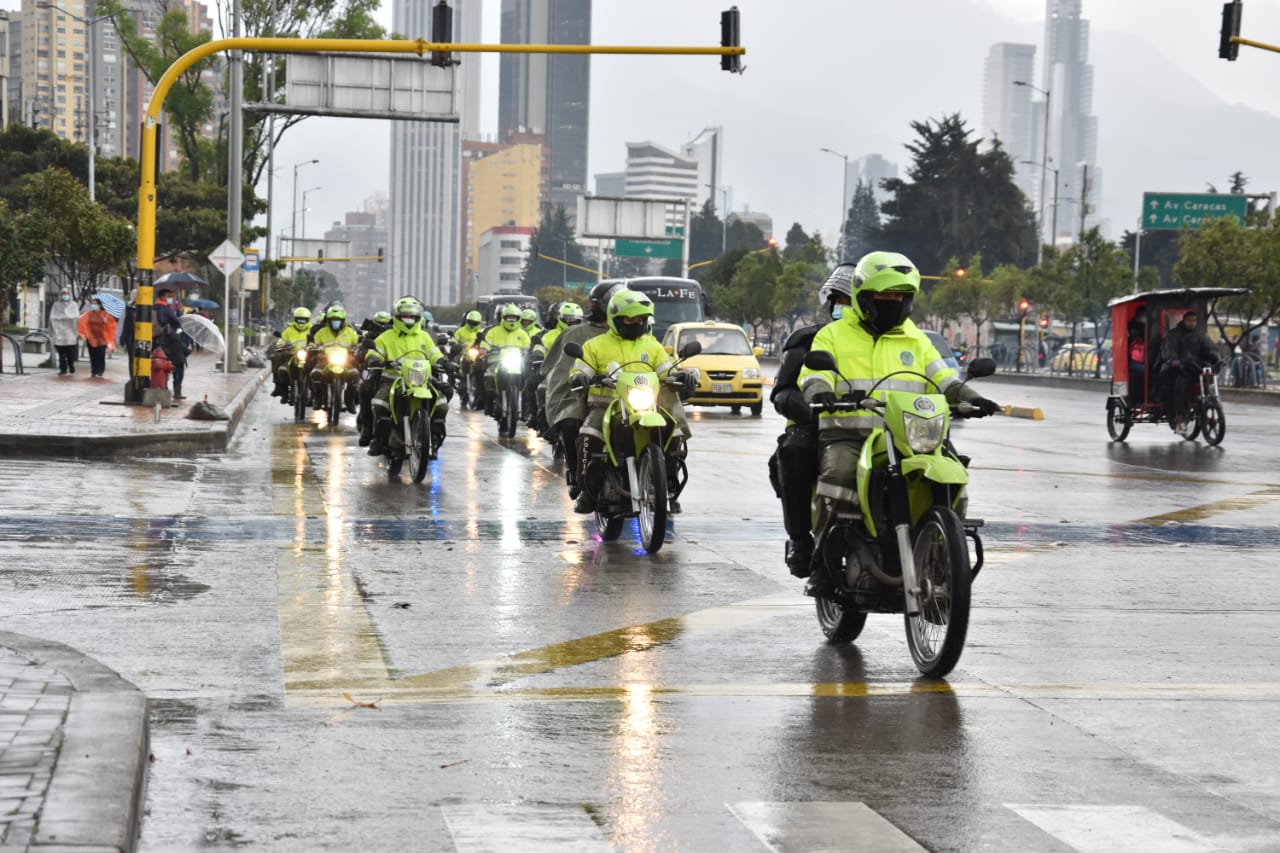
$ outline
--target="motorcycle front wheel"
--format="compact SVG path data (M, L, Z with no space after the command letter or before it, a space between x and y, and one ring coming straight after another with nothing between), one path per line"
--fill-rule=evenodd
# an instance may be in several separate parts
M519 391L516 378L512 377L508 388L504 391L504 409L501 423L500 434L504 432L507 437L515 438L519 414Z
M603 541L613 541L617 540L621 533L626 518L619 516L611 516L603 514L600 510L595 510L595 519L598 533Z
M1198 426L1201 430L1206 441L1211 446L1217 446L1224 440L1226 427L1224 412L1220 403L1217 399L1208 399L1203 405L1197 421Z
M422 482L426 476L430 457L430 443L431 439L429 418L426 408L422 407L414 414L410 422L409 435L406 444L406 450L410 465L410 475L414 482Z
M300 422L306 419L306 410L308 402L308 392L309 384L304 377L300 376L295 378L293 382L292 393L294 408L294 417L296 422Z
M904 617L909 648L918 670L926 677L940 678L952 671L962 653L969 619L971 570L964 529L958 516L949 507L935 506L926 511L916 528L912 553L917 580L921 589L919 614Z
M1108 403L1107 412L1107 429L1112 440L1118 442L1125 441L1130 431L1132 422L1130 418L1128 404L1118 400L1113 400Z
M651 443L643 449L637 464L637 484L640 507L639 514L639 523L642 545L651 554L657 552L665 541L666 524L668 511L668 498L666 462L656 443Z
M329 426L334 427L338 425L342 408L344 404L345 386L341 379L330 384L328 391L327 410Z

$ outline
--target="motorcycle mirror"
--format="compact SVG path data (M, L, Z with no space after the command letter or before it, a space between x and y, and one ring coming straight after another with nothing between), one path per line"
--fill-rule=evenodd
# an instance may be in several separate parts
M826 371L833 371L837 369L837 364L833 354L827 351L812 350L805 356L804 365L811 370Z
M566 342L563 347L563 351L569 356L576 359L581 358L583 354L583 350L580 344L573 342Z
M679 353L681 359L686 359L698 355L702 350L702 344L698 341L694 340L687 343L682 346Z
M983 357L974 360L967 368L967 376L970 378L982 378L995 374L997 369L996 362L991 358L987 357Z

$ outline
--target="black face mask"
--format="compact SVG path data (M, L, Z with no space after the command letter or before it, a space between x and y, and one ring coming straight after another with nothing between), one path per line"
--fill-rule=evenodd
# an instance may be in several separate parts
M908 300L899 301L877 300L872 299L871 302L874 308L874 316L869 317L870 324L878 334L885 334L897 327L910 315L911 305Z
M643 323L633 324L629 324L618 322L615 325L618 335L625 340L636 340L644 334L647 330L647 324Z

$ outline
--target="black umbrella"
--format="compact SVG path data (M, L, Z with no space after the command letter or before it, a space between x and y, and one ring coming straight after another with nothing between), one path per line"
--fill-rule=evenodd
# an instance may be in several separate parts
M208 283L199 276L186 272L178 271L164 274L153 282L154 285L196 284L203 285Z

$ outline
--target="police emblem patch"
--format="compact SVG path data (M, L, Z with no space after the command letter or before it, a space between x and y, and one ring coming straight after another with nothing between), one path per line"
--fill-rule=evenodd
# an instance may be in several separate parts
M641 362L647 364L650 359L649 353L642 353L640 357Z
M914 355L910 352L901 352L900 357L901 363L906 366L911 366L914 362Z

